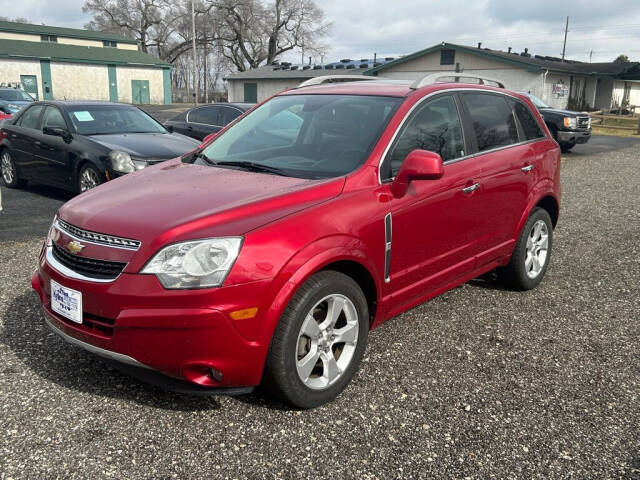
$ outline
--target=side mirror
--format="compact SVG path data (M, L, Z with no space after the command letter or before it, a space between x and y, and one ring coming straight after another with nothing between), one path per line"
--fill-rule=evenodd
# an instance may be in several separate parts
M403 197L409 186L410 182L417 180L435 180L440 178L444 175L443 162L439 154L429 151L417 149L410 152L403 163L399 171L391 185L391 191L395 197Z
M69 141L73 138L70 133L67 129L60 127L44 127L42 132L46 135L62 137L65 141Z
M201 146L200 144L201 149L203 147L209 143L217 136L219 132L213 132L205 137L202 141Z
M164 126L166 130L170 133L174 133L175 130L173 125L166 125Z

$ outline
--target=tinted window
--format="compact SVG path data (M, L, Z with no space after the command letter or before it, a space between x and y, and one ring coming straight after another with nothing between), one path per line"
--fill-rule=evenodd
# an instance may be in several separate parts
M385 171L382 178L394 177L407 156L412 151L416 149L428 150L439 154L444 161L455 159L464 155L464 143L459 114L453 97L446 95L428 102L423 106L411 117L394 144L385 162Z
M523 130L524 135L527 140L533 140L531 139L541 138L545 136L535 117L525 105L516 101L510 101L514 109L517 118Z
M15 89L17 90L0 90L0 99L7 101L26 101L30 102L33 101L33 98L25 92L21 90Z
M469 112L470 117L476 137L479 151L484 151L503 146L514 144L519 141L515 121L512 110L506 100L503 96L487 94L474 94L463 94L463 99Z
M43 116L42 124L42 128L47 127L57 127L67 129L67 125L59 109L52 107L47 107Z
M280 169L285 175L302 178L330 178L347 174L363 164L395 109L401 103L402 98L355 95L326 95L285 95L274 98L252 111L223 133L203 153L213 162L247 162ZM195 159L202 164L208 163Z
M37 105L27 109L18 122L21 127L35 129L39 129L39 123L40 115L44 107L41 105Z
M235 108L227 107L221 107L220 124L221 126L225 126L234 120L243 113Z
M219 107L200 107L202 108L197 108L190 112L188 116L188 122L198 123L216 126L219 125Z

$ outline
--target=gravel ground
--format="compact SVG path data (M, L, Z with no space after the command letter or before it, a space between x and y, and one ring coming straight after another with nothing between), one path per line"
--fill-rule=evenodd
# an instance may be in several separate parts
M293 411L256 395L235 398L187 397L148 387L121 374L93 356L67 345L44 326L36 295L29 290L29 279L41 240L35 237L25 240L5 239L0 248L0 478L318 478L513 478L640 479L640 214L640 148L636 146L605 155L568 155L563 162L564 205L556 235L552 265L538 290L524 293L505 291L490 277L473 281L391 320L372 333L362 368L354 382L335 402L312 411Z

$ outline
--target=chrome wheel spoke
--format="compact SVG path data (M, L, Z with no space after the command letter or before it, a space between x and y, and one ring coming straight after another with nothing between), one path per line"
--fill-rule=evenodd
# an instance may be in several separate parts
M316 338L320 333L320 329L315 319L310 312L305 319L301 328L301 334L308 336L310 338Z
M536 278L543 270L547 260L547 253L549 246L549 233L547 225L544 221L540 220L535 222L527 239L526 248L526 253L524 261L525 271L528 277L532 279Z
M357 323L350 323L345 326L339 329L334 330L334 337L333 344L341 344L339 343L354 344L357 338L358 328Z
M324 352L319 356L323 364L323 373L322 377L325 381L327 385L331 383L342 373L331 350L328 352Z
M345 305L345 301L344 297L332 297L328 302L327 315L325 321L321 324L321 328L325 329L330 327L334 327L339 317L342 312Z
M301 359L297 361L297 369L301 379L306 382L311 374L316 364L317 364L320 353L316 345L309 352L308 354Z

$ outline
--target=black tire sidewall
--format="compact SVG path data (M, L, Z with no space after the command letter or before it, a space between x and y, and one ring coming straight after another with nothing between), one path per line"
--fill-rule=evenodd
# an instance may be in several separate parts
M310 278L295 294L281 318L273 337L268 356L265 380L273 385L265 385L286 402L299 408L312 408L333 400L349 383L357 371L365 351L369 327L369 317L367 301L361 289L353 279L339 272L331 271L323 271ZM334 384L324 390L314 390L306 386L298 376L296 365L296 356L298 335L304 319L313 306L323 298L332 294L340 294L349 298L357 310L359 321L358 339L353 357L348 367Z
M553 225L549 213L545 210L538 207L530 215L521 232L517 242L508 268L511 270L513 279L516 287L525 290L533 289L543 280L551 260L553 244ZM547 226L548 236L548 247L546 260L541 272L535 278L531 278L527 275L525 265L527 239L535 223L540 220L544 221Z

